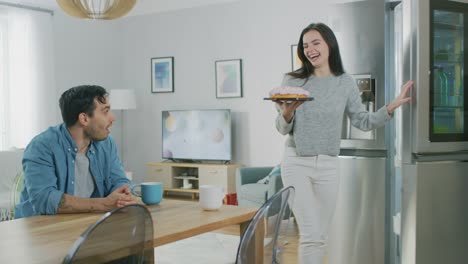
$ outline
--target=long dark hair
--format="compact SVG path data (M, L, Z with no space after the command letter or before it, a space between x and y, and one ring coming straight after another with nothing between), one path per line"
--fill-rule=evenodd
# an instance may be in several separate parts
M297 54L303 66L297 70L287 73L289 75L295 78L304 79L308 79L313 73L314 75L315 68L310 62L307 58L304 53L303 40L303 36L311 30L315 30L320 33L324 40L327 44L329 48L329 64L331 72L336 76L338 76L344 73L344 69L342 63L341 57L337 40L332 30L326 25L322 23L312 23L302 30L299 40L298 45Z

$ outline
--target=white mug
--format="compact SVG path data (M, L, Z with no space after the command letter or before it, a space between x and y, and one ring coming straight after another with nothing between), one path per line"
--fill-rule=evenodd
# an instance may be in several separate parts
M218 186L210 185L203 185L199 186L199 199L200 207L205 210L216 210L220 208L222 206L225 195L223 188Z

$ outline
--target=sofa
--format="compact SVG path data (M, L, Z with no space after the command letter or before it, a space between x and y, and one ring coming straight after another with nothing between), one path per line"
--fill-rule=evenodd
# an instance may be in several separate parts
M268 199L279 190L284 187L281 178L279 170L275 171L273 166L266 166L264 167L246 167L238 168L236 172L236 187L238 204L239 206L254 207L259 207Z

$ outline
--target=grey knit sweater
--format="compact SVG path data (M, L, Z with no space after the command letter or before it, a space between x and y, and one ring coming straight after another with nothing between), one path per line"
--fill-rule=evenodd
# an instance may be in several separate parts
M349 74L343 74L339 76L318 77L312 76L308 80L304 85L304 79L296 79L286 75L283 80L282 86L291 86L302 87L309 91L314 100L306 102L297 108L292 121L287 123L282 114L281 109L277 106L278 114L276 121L276 128L282 135L290 134L286 142L286 146L295 147L299 156L309 156L321 154L335 156L339 154L341 136L343 113L347 114L351 120L352 125L362 130L366 131L374 129L384 125L391 117L388 113L385 106L375 112L371 113L367 111L361 101L360 93L354 80Z

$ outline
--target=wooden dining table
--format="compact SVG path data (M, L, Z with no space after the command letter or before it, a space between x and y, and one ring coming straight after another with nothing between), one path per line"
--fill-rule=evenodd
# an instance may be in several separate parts
M76 214L64 214L36 216L8 221L0 222L0 263L61 263L73 244L86 229L97 221L105 213L78 213ZM237 206L223 205L220 209L213 211L203 211L197 202L189 201L164 199L159 205L147 206L153 220L153 245L156 247L222 228L234 225L240 225L240 234L244 231L257 209ZM250 263L263 263L263 240L259 237L264 235L262 230L254 234L254 245L249 251Z

